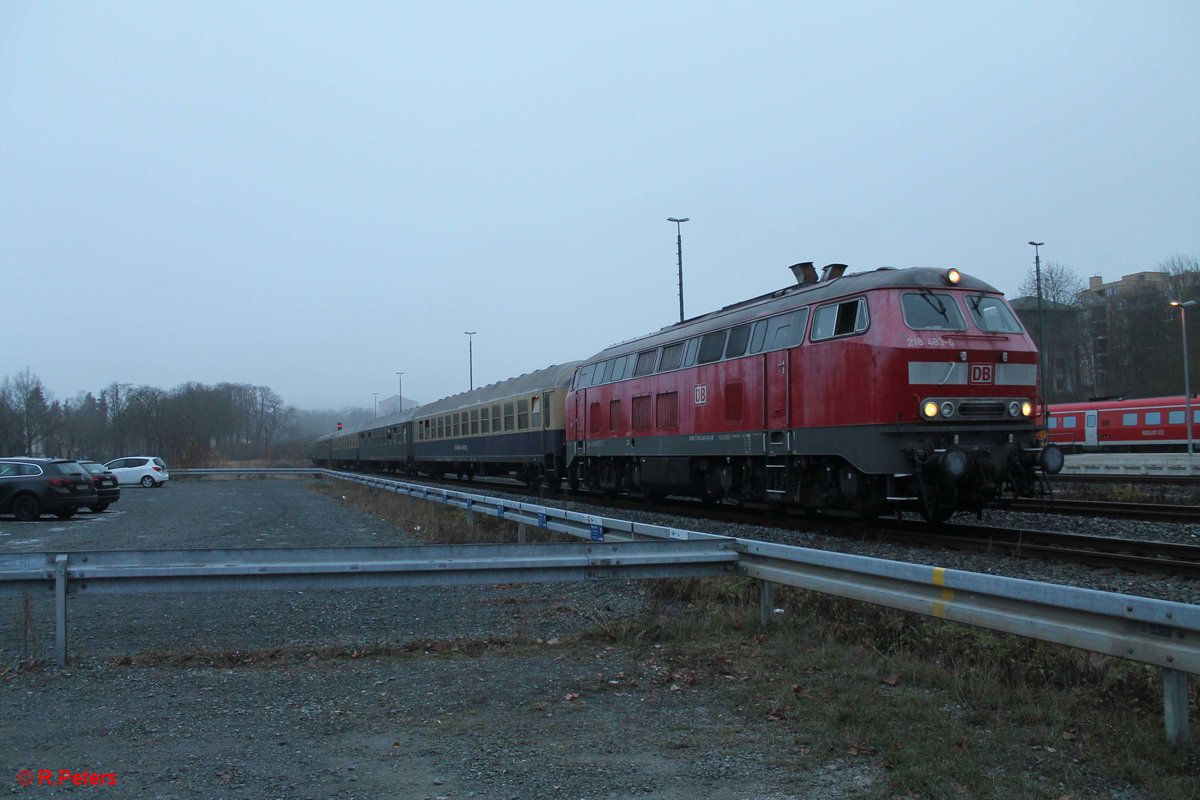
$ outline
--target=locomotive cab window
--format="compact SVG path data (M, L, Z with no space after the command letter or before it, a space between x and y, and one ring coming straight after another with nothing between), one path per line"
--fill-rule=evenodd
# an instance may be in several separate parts
M965 320L957 303L952 295L944 293L935 293L927 291L906 293L901 298L902 313L906 324L912 330L964 330L966 326Z
M1005 302L1001 298L979 295L967 297L967 304L975 324L983 331L995 333L1018 333L1022 330L1019 323Z
M855 334L867 330L869 319L865 297L818 308L815 312L811 340L816 341Z

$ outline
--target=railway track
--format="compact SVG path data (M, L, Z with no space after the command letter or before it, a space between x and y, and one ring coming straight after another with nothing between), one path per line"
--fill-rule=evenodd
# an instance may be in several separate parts
M1069 515L1084 515L1139 519L1147 521L1200 522L1200 506L1157 503L1142 503L1055 498L1046 500L1016 500L1005 503L1004 510Z
M936 526L904 519L864 520L827 514L818 515L766 514L760 510L724 504L706 505L688 499L668 498L651 506L636 498L602 498L574 493L556 498L591 504L608 511L650 511L716 523L725 522L787 532L821 533L846 538L865 539L914 546L987 553L1017 558L1077 563L1096 568L1195 578L1200 578L1200 545L970 524L944 523ZM1059 514L1088 514L1176 521L1200 519L1200 507L1187 506L1174 508L1148 504L1056 500L1052 501L1007 505L1006 509ZM415 481L457 490L483 490L528 496L527 487L493 481L425 481ZM780 535L776 540L792 544L787 535Z

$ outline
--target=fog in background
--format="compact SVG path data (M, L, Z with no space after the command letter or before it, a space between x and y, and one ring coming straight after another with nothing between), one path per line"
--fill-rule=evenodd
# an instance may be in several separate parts
M395 394L400 370L406 397L427 402L468 388L468 331L473 331L476 386L580 357L677 321L675 217L683 217L685 303L689 317L792 283L792 262L846 262L854 271L882 266L955 266L1014 294L1033 260L1030 238L1045 242L1041 257L1107 280L1151 268L1177 253L1200 254L1200 158L1197 154L1200 5L1195 2L821 3L528 3L40 2L0 2L0 294L9 331L0 350L0 377L29 367L59 399L119 382L171 388L185 381L265 384L299 408L366 407Z

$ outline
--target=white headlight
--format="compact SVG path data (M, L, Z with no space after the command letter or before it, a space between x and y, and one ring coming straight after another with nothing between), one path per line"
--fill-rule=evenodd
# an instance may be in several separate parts
M1021 412L1021 408L1020 403L1016 401L1011 401L1008 406L1008 410L1009 416L1014 417L1019 416Z
M943 417L951 417L954 413L955 408L953 402L946 401L941 404L940 411Z

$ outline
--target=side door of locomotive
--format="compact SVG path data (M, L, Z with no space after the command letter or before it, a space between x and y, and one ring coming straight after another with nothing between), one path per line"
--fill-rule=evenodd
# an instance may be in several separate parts
M763 353L764 413L769 452L784 452L787 448L787 432L793 425L792 413L793 397L798 394L792 389L799 377L795 348L802 342L809 314L809 308L803 308L759 321L752 336L752 350L759 347Z
M1089 447L1096 447L1098 444L1098 410L1086 410L1084 417L1084 431L1085 445Z

